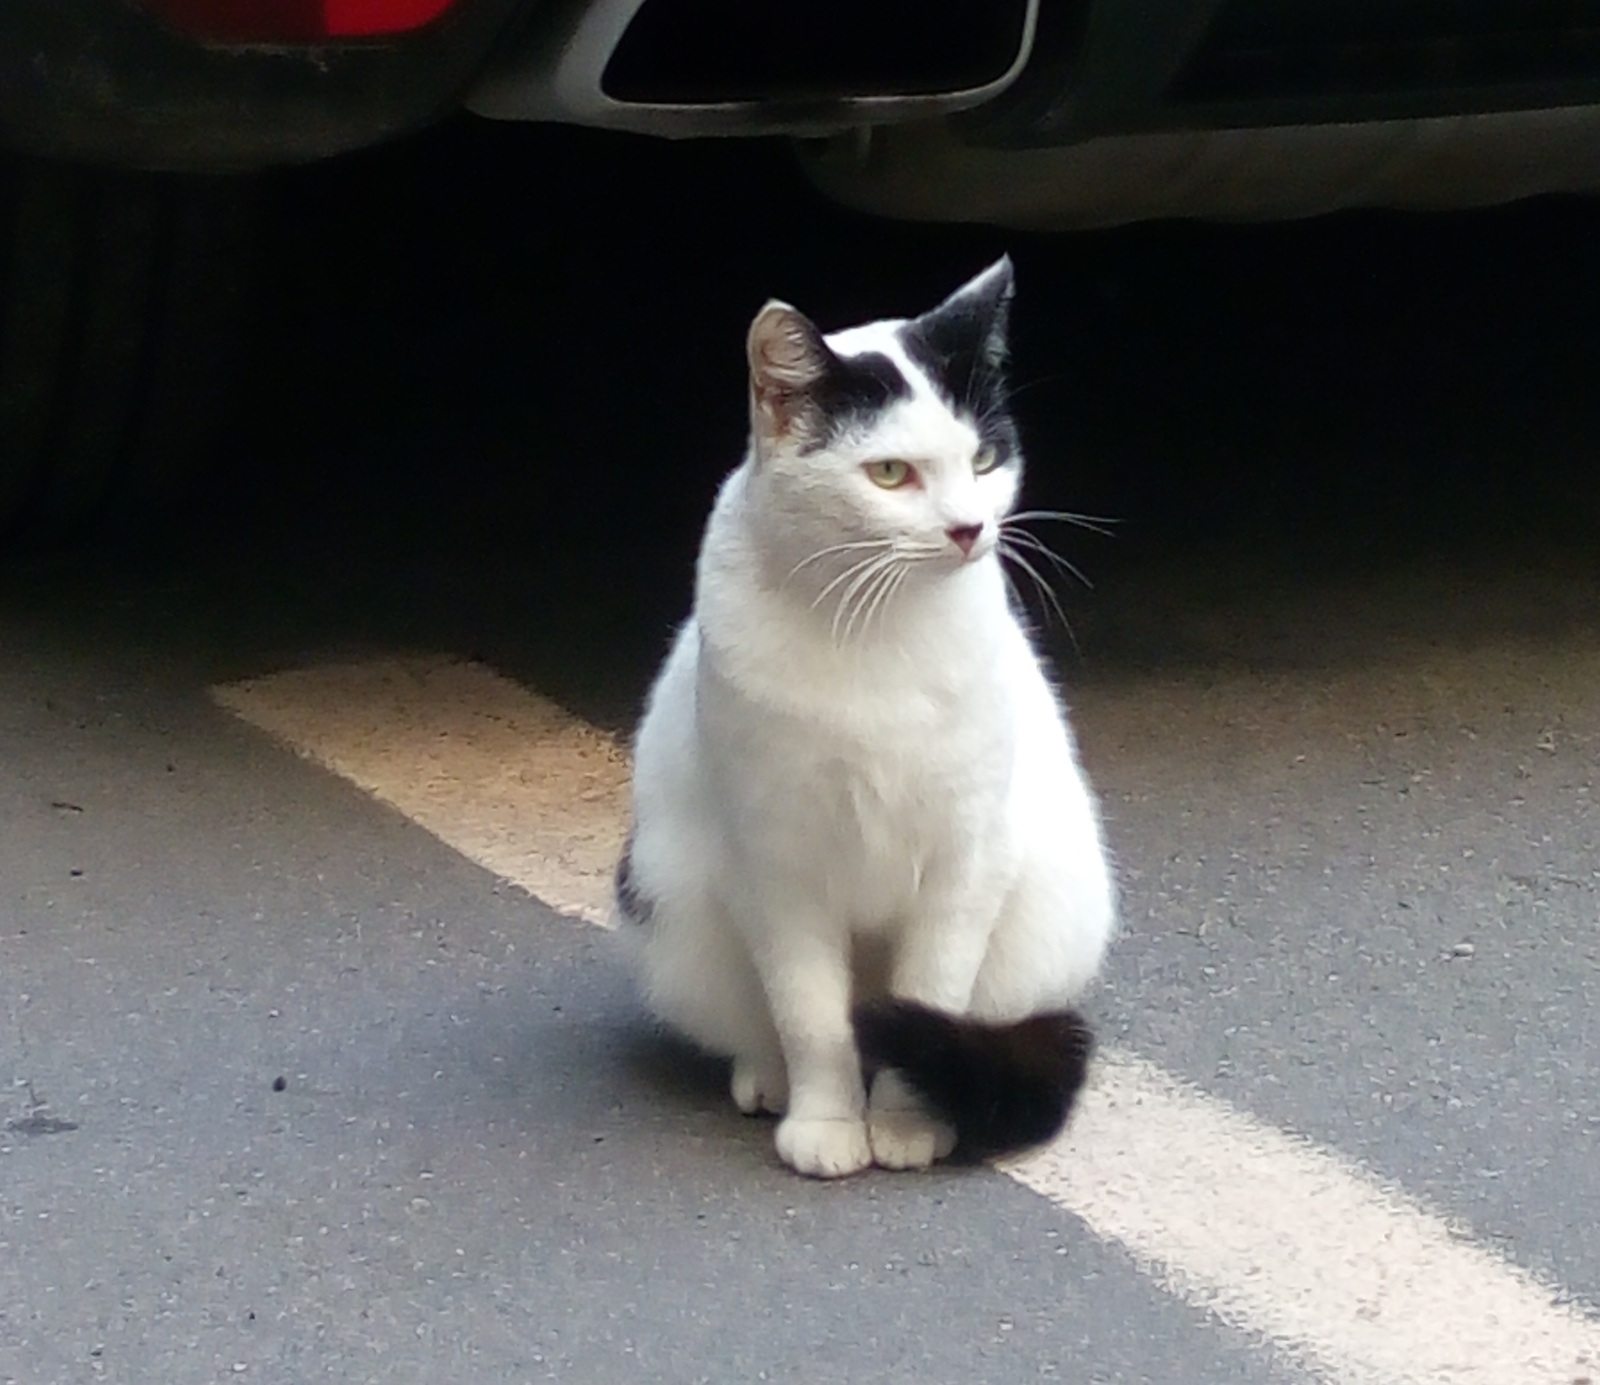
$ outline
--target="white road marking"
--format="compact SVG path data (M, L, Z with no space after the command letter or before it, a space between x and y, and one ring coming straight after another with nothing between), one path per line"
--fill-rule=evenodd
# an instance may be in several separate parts
M556 908L595 923L606 922L612 874L623 839L628 812L628 759L613 738L480 664L437 658L383 660L284 672L214 688L213 695L223 706L391 806L470 859Z
M1600 1385L1600 1324L1559 1301L1557 1291L1469 1239L1468 1234L1340 1156L1256 1119L1171 1077L1147 1060L1115 1051L1103 1054L1067 1131L1048 1148L1001 1164L1012 1177L1080 1216L1100 1236L1123 1245L1158 1282L1240 1328L1268 1335L1305 1363L1338 1381L1374 1385L1573 1385L1589 1379Z
M1124 1246L1163 1287L1245 1331L1261 1333L1309 1370L1342 1385L1600 1385L1600 1323L1562 1301L1560 1291L1470 1240L1467 1233L1335 1153L1273 1128L1176 1080L1134 1054L1104 1052L1069 1130L1049 1148L999 1165L1008 1175L1080 1218L1097 1236ZM555 907L600 922L628 814L626 753L611 738L480 665L444 659L413 659L292 671L214 689L218 702L407 815L453 848Z

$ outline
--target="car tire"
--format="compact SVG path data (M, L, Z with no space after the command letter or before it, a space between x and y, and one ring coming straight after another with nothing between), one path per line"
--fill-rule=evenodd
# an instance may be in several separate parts
M170 508L213 458L241 366L258 191L252 180L103 170L28 160L0 164L0 536L10 545L20 539L57 541L98 528L136 529Z

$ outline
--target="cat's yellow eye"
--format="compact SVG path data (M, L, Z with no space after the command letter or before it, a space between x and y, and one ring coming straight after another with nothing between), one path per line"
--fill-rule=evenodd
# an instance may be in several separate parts
M870 480L883 489L896 489L902 487L915 480L916 472L910 464L901 459L886 459L864 463L863 469Z
M994 470L999 463L999 455L997 450L992 444L984 444L978 450L973 459L972 465L975 475L984 475Z

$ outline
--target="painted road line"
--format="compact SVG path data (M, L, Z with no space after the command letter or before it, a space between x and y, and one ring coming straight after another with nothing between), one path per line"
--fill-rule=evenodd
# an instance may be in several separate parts
M1365 1385L1573 1385L1589 1379L1600 1385L1600 1323L1557 1301L1557 1291L1466 1238L1468 1234L1334 1153L1272 1127L1175 1079L1144 1059L1115 1051L1104 1054L1067 1132L1050 1147L1000 1165L1014 1178L1078 1215L1101 1237L1121 1244L1162 1285L1243 1329L1263 1333L1333 1379Z
M609 736L480 664L444 658L392 659L283 672L213 688L218 703L386 803L476 863L525 889L554 908L596 923L606 922L612 871L620 851L628 809L628 763L625 751Z
M1068 1131L1052 1147L999 1165L1010 1176L1081 1219L1098 1237L1123 1246L1166 1289L1245 1331L1261 1334L1319 1376L1350 1385L1600 1385L1600 1323L1565 1303L1557 1290L1470 1240L1466 1232L1338 1155L1272 1127L1174 1079L1138 1056L1105 1052ZM627 816L626 755L613 739L479 664L419 658L275 674L215 689L218 702L398 809L455 849L556 907L599 921Z

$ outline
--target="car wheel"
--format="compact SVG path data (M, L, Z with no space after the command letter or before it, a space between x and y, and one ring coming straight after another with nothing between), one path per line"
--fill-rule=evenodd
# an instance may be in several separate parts
M210 458L216 446L240 363L258 189L251 180L111 171L33 161L0 164L0 536L56 540L99 526L134 527L170 506Z

